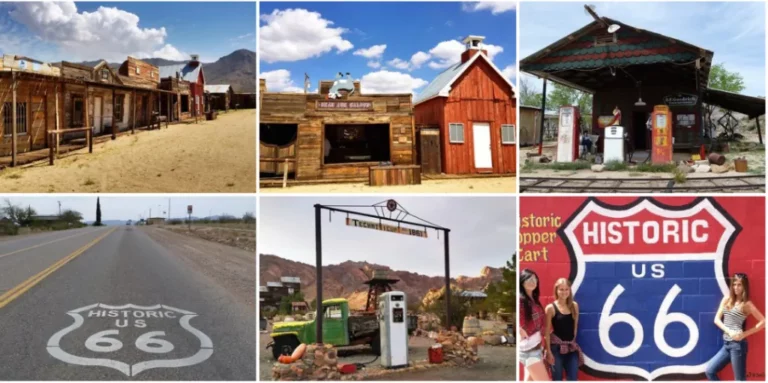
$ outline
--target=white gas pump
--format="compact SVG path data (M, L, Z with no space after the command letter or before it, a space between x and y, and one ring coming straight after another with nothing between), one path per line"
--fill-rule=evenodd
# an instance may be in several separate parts
M378 314L380 327L381 365L386 368L404 367L408 365L408 340L406 302L406 294L399 291L390 291L379 296L378 301L379 312Z
M604 163L612 161L624 162L624 129L622 126L615 125L609 126L604 129Z

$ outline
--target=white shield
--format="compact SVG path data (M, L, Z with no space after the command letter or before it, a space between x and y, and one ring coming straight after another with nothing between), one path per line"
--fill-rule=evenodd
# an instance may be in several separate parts
M213 344L208 336L190 324L190 320L198 315L195 313L165 305L143 306L128 304L120 306L114 306L98 303L73 310L66 313L74 319L74 323L54 334L47 343L47 349L50 355L66 363L85 366L99 366L111 368L119 371L128 376L135 376L144 371L156 368L175 368L195 365L208 359L213 353ZM191 356L179 359L159 359L130 364L120 361L103 358L91 358L72 355L60 347L61 338L81 327L86 320L81 313L94 309L118 310L132 309L137 310L162 310L178 314L179 323L182 328L196 337L200 342L200 349ZM160 341L151 338L152 333L146 333L151 336L143 343L156 343ZM136 342L142 343L141 339Z

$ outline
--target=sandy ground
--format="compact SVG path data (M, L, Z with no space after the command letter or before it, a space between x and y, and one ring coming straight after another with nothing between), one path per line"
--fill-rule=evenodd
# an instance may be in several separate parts
M7 192L181 192L185 193L204 192L256 192L256 110L250 109L219 114L217 120L177 124L160 130L145 131L94 145L93 154L88 154L87 149L66 154L51 167L44 161L17 168L0 171L0 191Z
M236 224L232 227L222 226L213 226L192 225L191 230L185 225L164 225L158 227L180 234L187 235L230 246L236 247L246 251L255 252L256 246L256 229L255 225Z
M292 186L285 188L260 188L260 193L380 193L516 193L516 177L496 177L494 178L476 178L433 180L423 180L421 185L392 186L380 187L371 187L363 183L341 184L327 184Z
M453 367L455 366L408 372L397 372L384 375L379 379L390 381L417 381L432 380L465 381L485 380L506 381L514 380L516 359L516 348L507 346L493 346L483 345L477 350L481 361L470 367ZM271 341L269 331L259 333L259 381L272 381L272 369L274 362L270 349L263 348ZM409 337L409 361L422 361L428 359L427 350L435 341L425 337ZM339 351L339 363L366 363L376 358L367 346L360 346L360 351ZM381 363L378 359L366 366L365 371L370 373L381 369ZM271 323L268 329L271 330Z
M143 226L136 228L143 231L156 241L162 245L172 254L178 256L218 284L224 287L243 302L255 308L256 291L255 286L256 260L252 251L248 251L198 238L180 234L159 228Z

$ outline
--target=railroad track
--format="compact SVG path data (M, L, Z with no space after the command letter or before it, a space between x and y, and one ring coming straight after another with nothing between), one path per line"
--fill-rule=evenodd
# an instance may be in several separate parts
M684 183L676 183L673 178L581 178L559 177L519 177L520 193L549 193L556 192L579 193L595 192L614 193L643 193L660 192L669 193L692 192L765 192L765 175L753 175L713 177L691 177Z

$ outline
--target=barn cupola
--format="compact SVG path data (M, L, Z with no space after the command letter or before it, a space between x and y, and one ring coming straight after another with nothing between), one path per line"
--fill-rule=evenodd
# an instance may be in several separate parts
M487 57L488 54L486 50L482 49L483 45L482 43L485 38L486 37L480 36L471 35L466 37L463 41L465 45L465 50L461 56L461 62L464 63L471 59L477 53L481 52Z

